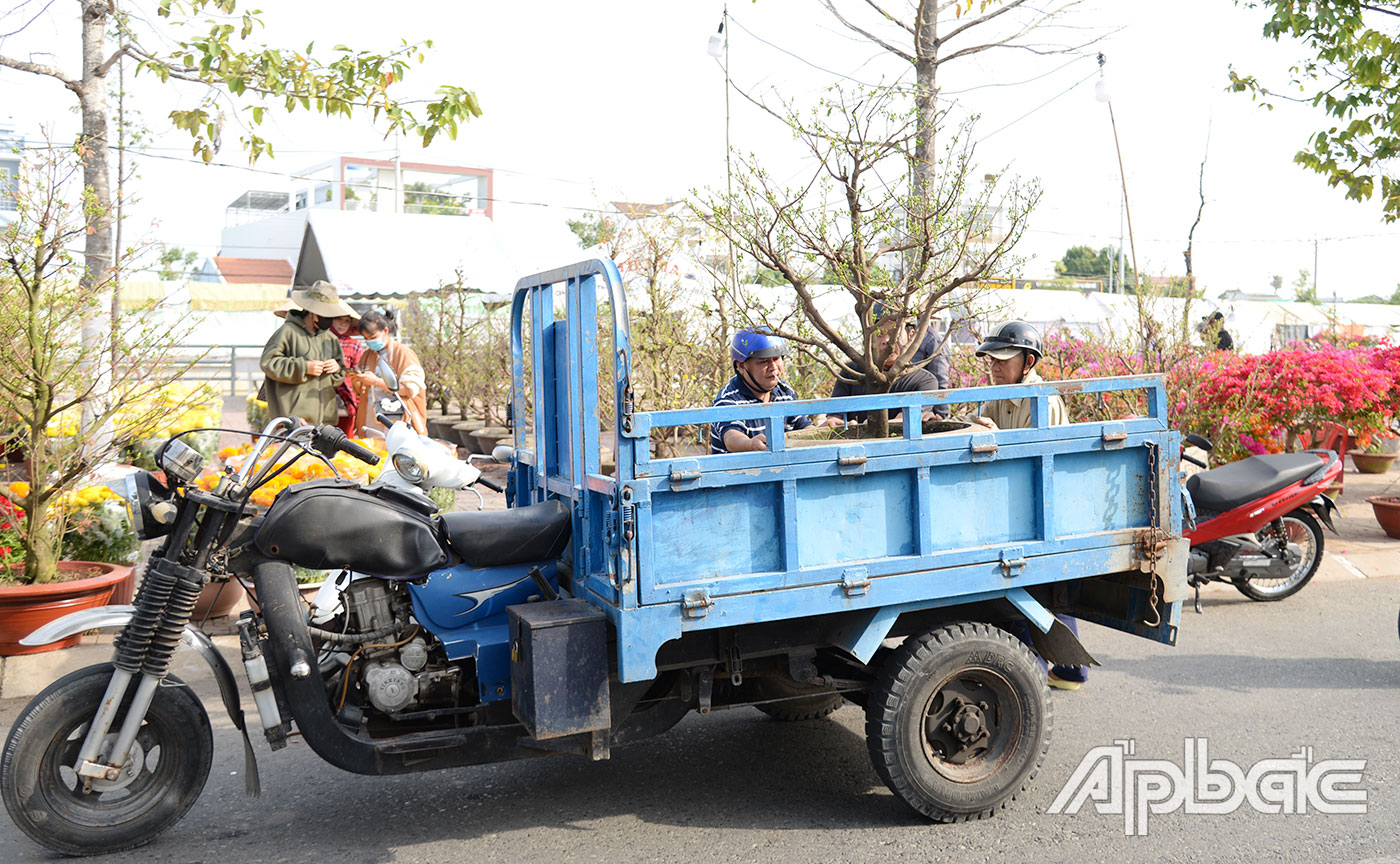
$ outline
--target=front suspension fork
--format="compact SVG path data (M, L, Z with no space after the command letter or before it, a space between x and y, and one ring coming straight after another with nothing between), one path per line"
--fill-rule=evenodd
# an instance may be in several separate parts
M168 674L173 656L207 577L205 573L164 558L152 558L136 597L134 616L115 640L113 665L115 669L101 703L81 746L74 769L81 777L114 780L119 778L157 689ZM136 689L111 750L102 762L102 748L133 680L137 681Z

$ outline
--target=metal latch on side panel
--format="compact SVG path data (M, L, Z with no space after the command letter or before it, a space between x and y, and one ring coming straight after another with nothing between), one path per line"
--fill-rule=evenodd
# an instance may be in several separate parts
M1019 546L1003 548L1000 553L1000 564L1003 574L1007 578L1011 578L1020 574L1025 569L1027 562L1024 556L1024 548Z
M844 569L840 586L847 597L855 597L867 594L871 584L866 566L858 566Z
M864 474L867 458L863 445L850 445L841 447L838 452L838 473L848 476Z
M1117 449L1123 447L1128 436L1122 422L1108 422L1102 426L1102 445L1104 449Z
M698 462L694 460L684 460L673 463L670 470L669 477L673 490L678 489L685 485L699 480L701 473Z
M651 427L651 417L643 413L642 415L630 415L625 417L621 432L624 437L636 439L646 439L650 437Z
M970 435L970 457L972 461L987 461L994 458L998 448L994 435L989 432L983 432Z
M705 617L710 609L715 603L705 590L697 589L685 593L683 601L683 613L684 617L693 619Z

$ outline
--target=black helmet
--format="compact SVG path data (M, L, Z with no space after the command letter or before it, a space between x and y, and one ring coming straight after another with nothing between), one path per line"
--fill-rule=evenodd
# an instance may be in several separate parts
M1007 359L1011 356L1011 350L1022 350L1039 360L1043 357L1040 335L1036 329L1027 323L1019 321L1012 321L1004 324L993 334L985 339L978 348L976 354L979 357L990 355L999 359Z

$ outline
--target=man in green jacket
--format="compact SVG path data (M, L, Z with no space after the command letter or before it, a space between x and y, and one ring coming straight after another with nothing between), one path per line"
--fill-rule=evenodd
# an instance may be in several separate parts
M260 365L266 376L265 390L269 413L272 417L285 416L315 424L335 423L337 418L336 389L345 378L344 357L339 340L330 329L330 321L344 315L358 317L352 308L339 298L336 286L321 280L309 288L292 291L291 299L300 308L288 311L285 323L268 341L262 353Z

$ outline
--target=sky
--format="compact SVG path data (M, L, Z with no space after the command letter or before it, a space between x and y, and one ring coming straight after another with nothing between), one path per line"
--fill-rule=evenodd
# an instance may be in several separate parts
M1400 281L1394 253L1400 227L1384 224L1378 202L1354 203L1291 159L1326 118L1308 106L1285 103L1269 112L1242 95L1225 93L1230 65L1276 86L1286 83L1288 66L1305 56L1303 46L1262 39L1263 13L1225 0L1181 0L1171 3L1085 0L1036 41L1063 46L1098 40L1073 54L1045 54L999 49L964 57L943 67L940 87L955 119L975 115L977 172L1038 180L1045 192L1017 252L1024 260L1015 276L1045 279L1070 245L1117 246L1120 229L1120 176L1107 107L1094 99L1098 51L1106 57L1140 272L1157 275L1183 274L1182 250L1201 201L1198 186L1203 158L1205 206L1195 236L1195 272L1210 296L1232 289L1268 292L1271 276L1282 276L1287 296L1301 269L1315 271L1320 297L1389 296ZM704 50L725 9L722 2L399 2L260 0L268 44L391 49L402 41L434 40L427 62L404 79L400 98L422 98L443 82L475 90L485 114L423 152L413 141L400 142L404 158L496 169L495 220L518 243L615 199L659 203L725 183L726 94L723 68ZM365 118L346 120L269 111L263 130L277 153L249 170L231 117L216 166L193 159L187 135L168 126L167 112L199 102L198 87L160 85L148 77L133 82L131 100L155 134L139 165L128 235L215 255L226 205L246 189L278 189L287 175L340 154L392 158L396 144ZM779 178L802 178L807 170L787 128L744 98L812 105L832 84L910 80L909 65L845 28L816 0L738 0L731 4L729 141L736 152L751 154ZM2 54L73 69L78 53L77 0L27 0L0 16ZM0 118L8 116L31 138L45 128L57 139L71 138L78 126L73 97L56 81L0 68ZM893 40L901 33L870 18L858 0L837 0L838 7ZM157 0L122 1L152 22Z

